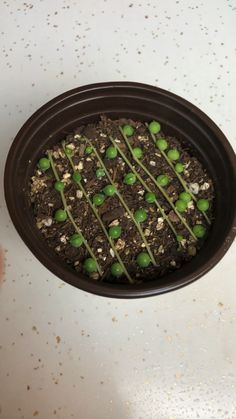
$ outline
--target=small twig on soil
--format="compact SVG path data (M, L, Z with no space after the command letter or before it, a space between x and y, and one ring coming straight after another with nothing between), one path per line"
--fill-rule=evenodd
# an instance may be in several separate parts
M114 169L112 179L114 183L116 178L117 172L117 165Z

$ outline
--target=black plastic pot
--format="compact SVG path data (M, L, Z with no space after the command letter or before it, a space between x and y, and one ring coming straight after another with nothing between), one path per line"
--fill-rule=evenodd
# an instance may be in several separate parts
M111 82L91 85L75 89L60 95L43 106L26 122L17 135L10 150L5 167L5 196L10 215L17 230L24 241L37 258L51 271L63 280L76 287L92 293L110 297L130 298L150 296L174 290L190 283L201 277L219 262L233 241L236 231L236 161L234 152L224 135L219 129L204 113L187 101L167 91L143 84L127 82ZM75 128L82 124L97 120L100 114L106 114L113 118L122 117L129 117L146 121L156 119L161 122L164 132L170 135L174 135L193 146L199 159L207 168L214 181L216 194L215 205L215 220L207 240L199 254L189 263L185 265L180 269L157 280L139 285L110 285L100 282L94 282L66 266L52 250L45 247L45 242L36 227L29 199L29 181L38 160L47 148L62 139Z

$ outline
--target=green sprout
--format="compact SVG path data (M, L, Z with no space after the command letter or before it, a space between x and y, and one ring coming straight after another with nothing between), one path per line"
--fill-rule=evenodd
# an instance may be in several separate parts
M116 194L121 203L134 223L140 235L149 254L152 262L154 266L157 266L154 256L152 252L144 234L141 227L137 221L136 221L132 212L129 208L118 189L117 187L116 192ZM116 187L116 186L111 177L104 163L96 149L94 147L94 152L98 160L100 165L103 169L104 170L109 181L112 186ZM116 151L116 155L118 154L117 147L113 146L113 147ZM89 144L89 140L87 139L87 140Z
M183 224L189 232L195 241L197 239L193 231L186 221L182 216L175 206L170 198L163 188L154 177L142 162L139 160L133 155L132 148L129 143L126 136L124 135L122 130L120 129L127 146L129 149L134 160L146 173L152 181L157 187L168 202L169 204L175 212Z
M147 123L145 124L148 129L154 144L156 144L160 151L162 155L177 177L179 181L182 185L185 191L185 192L189 193L192 199L197 203L197 199L187 186L187 184L181 174L184 170L183 164L179 162L177 162L174 167L173 162L179 159L180 155L179 151L176 149L171 149L166 153L165 151L168 147L168 142L164 139L156 139L155 134L151 129L150 131L150 124ZM197 205L198 208L202 213L209 225L210 224L211 224L210 220L205 211L207 210L201 210L201 203L200 205L200 209ZM159 140L165 140L165 147L163 148L159 146L161 144Z
M123 273L123 268L121 264L117 262L113 263L115 264L112 264L110 269L111 273L114 277L120 277Z
M118 261L122 267L123 271L130 283L134 283L134 281L129 274L114 244L112 239L108 233L96 207L98 204L98 206L102 204L105 198L106 197L102 194L95 194L93 198L93 201L91 201L88 195L81 182L80 181L76 182L76 183L80 189L88 203L90 207L98 221L101 227L103 232L107 239ZM67 157L71 165L72 170L75 171L75 167L72 159L68 156ZM95 147L93 150L96 154L97 153ZM96 257L92 258L96 261ZM62 143L64 149L64 142L63 144ZM112 184L112 186L116 186L114 185Z
M149 266L151 261L149 256L148 253L144 252L140 252L142 253L139 253L136 259L136 261L139 267L144 268L148 267Z
M45 171L49 169L50 167L50 162L48 158L44 157L40 159L38 163L39 170L40 168L43 171Z
M153 195L155 195L151 190L147 184L136 170L117 144L113 139L114 138L110 137L110 140L112 143L117 149L119 153L124 161L129 167L132 170L136 177L143 186L147 192L145 196L145 198L147 194L151 194L148 199L153 199ZM168 224L175 236L177 236L177 233L172 223L169 219L164 210L161 206L156 198L155 198L154 202L157 207L162 215L162 216Z
M67 204L67 202L63 190L60 191L61 198L64 208L62 211L66 212L67 215L70 221L73 226L76 233L82 237L83 241L83 243L92 259L96 260L96 256L94 254L92 249L85 238L82 232L76 223ZM55 178L58 183L60 180L56 167L53 160L52 154L49 150L48 154L48 158ZM102 272L101 268L98 263L97 265L97 269L100 275L101 276L102 276ZM71 157L67 155L67 157L70 161Z

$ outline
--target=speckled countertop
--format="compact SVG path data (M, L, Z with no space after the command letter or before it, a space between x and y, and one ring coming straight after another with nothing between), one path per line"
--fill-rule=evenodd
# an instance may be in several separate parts
M97 419L232 419L236 418L236 292L235 244L216 268L202 279L182 290L155 298L127 301L107 299L87 294L64 283L49 272L38 262L22 242L12 225L5 206L1 181L0 200L0 241L5 259L5 272L0 291L0 419L56 418ZM215 120L235 147L236 59L236 5L234 0L152 0L146 1L84 0L31 0L27 2L15 0L2 0L0 7L0 48L1 54L0 111L1 115L0 134L0 174L2 180L5 159L13 138L25 120L42 104L62 92L77 86L95 82L114 80L129 80L153 84L172 91L190 100Z

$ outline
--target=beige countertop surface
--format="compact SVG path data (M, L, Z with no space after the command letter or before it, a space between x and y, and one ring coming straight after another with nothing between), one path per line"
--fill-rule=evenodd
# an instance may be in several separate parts
M129 301L108 299L91 295L70 286L58 279L39 263L24 244L14 229L5 205L2 182L5 159L13 138L26 119L41 105L62 92L81 85L102 81L121 80L137 81L159 86L185 97L206 112L225 133L232 145L236 148L235 112L236 96L236 5L234 0L150 0L146 1L84 0L31 0L25 3L18 0L5 0L0 3L0 178L0 243L5 259L5 273L0 289L0 419L56 418L61 419L236 419L236 282L235 243L221 262L210 272L192 285L172 293L147 299Z

